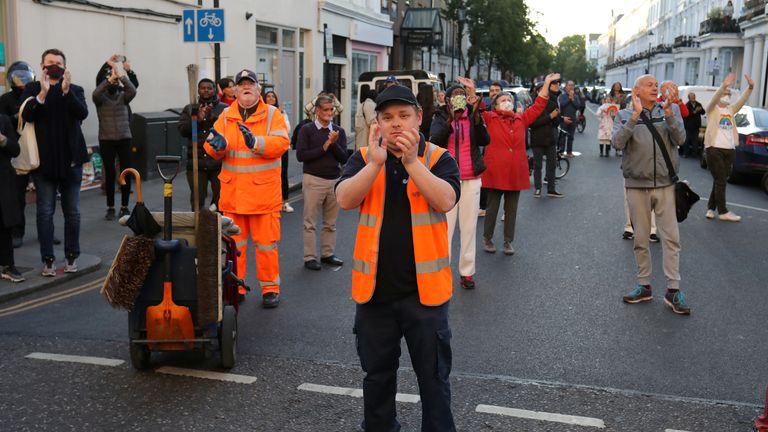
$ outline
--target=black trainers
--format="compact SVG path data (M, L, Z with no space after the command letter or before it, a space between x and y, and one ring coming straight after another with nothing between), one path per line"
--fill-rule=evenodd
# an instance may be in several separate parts
M119 211L118 218L120 218L124 216L130 215L130 212L127 206L121 206Z
M279 294L274 292L268 292L263 295L262 302L262 307L267 309L274 308L278 307L280 301L279 298Z
M565 196L555 190L552 191L549 191L547 194L548 197L557 198L562 198Z
M682 315L690 315L690 309L687 303L684 295L681 291L677 290L671 291L667 290L664 299L665 304L671 308L674 313Z
M112 207L111 207L107 209L105 216L105 220L109 221L113 221L115 219L116 215L115 209Z
M624 231L622 235L622 238L625 240L632 240L634 237L634 233L629 231Z
M476 286L472 276L461 276L460 279L460 283L462 288L465 289L470 290L475 288Z
M540 198L541 196L541 189L536 189L533 195L534 198Z
M25 281L25 278L21 274L15 267L16 266L3 266L0 272L0 276L4 279L8 280L14 283L17 283Z
M650 234L649 239L649 241L654 243L658 243L660 240L657 234L653 233L654 234Z
M634 304L638 303L652 300L652 290L649 284L648 287L638 284L637 284L631 292L627 295L623 296L623 302L630 304Z

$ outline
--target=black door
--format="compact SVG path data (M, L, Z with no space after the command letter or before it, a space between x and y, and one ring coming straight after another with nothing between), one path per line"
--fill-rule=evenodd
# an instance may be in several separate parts
M341 100L341 95L342 65L326 63L324 65L324 92L329 93L333 93L337 99ZM337 124L340 124L340 116L336 115L333 121Z

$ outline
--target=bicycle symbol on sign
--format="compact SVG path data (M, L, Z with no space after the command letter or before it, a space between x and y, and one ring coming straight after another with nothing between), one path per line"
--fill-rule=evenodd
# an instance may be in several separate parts
M221 19L214 13L210 14L206 12L203 17L200 19L199 23L201 27L206 27L209 25L212 27L221 27L222 23Z

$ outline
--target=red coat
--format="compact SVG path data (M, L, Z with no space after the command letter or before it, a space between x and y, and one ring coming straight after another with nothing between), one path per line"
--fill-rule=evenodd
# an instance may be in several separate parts
M535 103L521 114L505 111L482 112L490 138L490 144L485 147L484 161L487 168L482 177L482 187L507 191L526 190L530 188L530 177L525 142L527 128L541 113L546 107L549 98L537 97Z

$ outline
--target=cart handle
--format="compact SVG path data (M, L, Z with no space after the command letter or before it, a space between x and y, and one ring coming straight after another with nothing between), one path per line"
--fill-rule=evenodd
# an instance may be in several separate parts
M126 168L120 173L119 177L118 182L121 186L125 186L126 183L125 178L127 174L131 174L135 177L136 183L137 199L137 203L143 203L143 198L141 188L141 178L140 174L136 169L132 168Z

